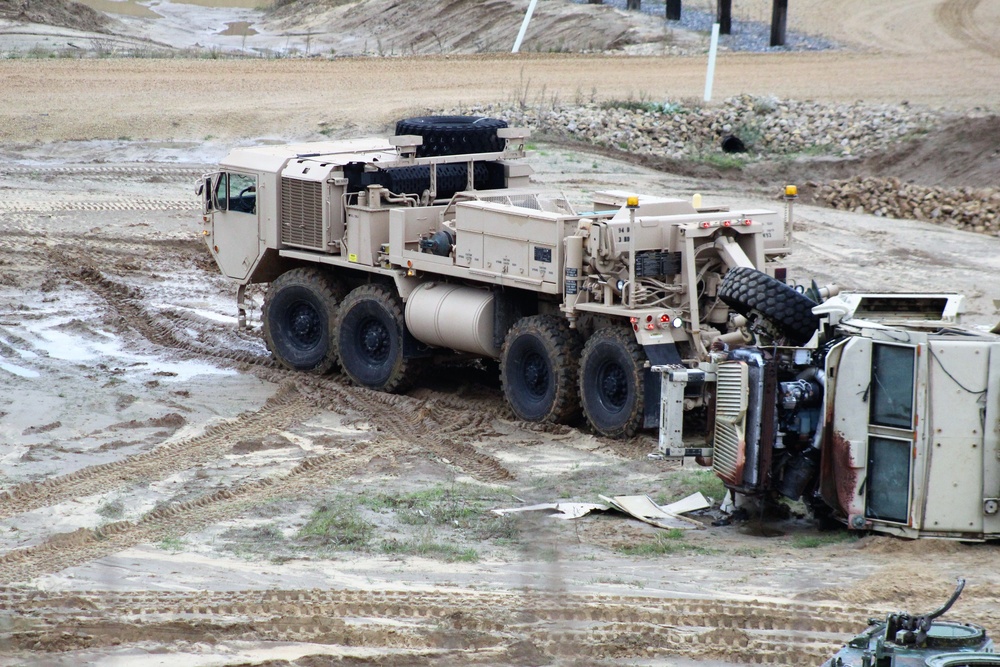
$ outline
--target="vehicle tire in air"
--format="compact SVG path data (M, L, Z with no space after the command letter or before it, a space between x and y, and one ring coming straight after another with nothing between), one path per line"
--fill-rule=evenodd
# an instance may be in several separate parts
M736 267L727 272L717 294L721 300L742 315L748 315L755 310L777 327L792 345L802 345L809 341L819 326L819 318L811 312L817 304L808 297L765 273L749 267Z
M288 369L323 374L335 369L338 362L332 337L339 303L345 290L328 274L317 268L298 268L286 272L271 283L264 300L262 315L264 341L276 361Z
M580 405L576 386L577 366L581 348L579 336L562 317L555 315L535 315L522 318L515 323L506 336L501 353L500 368L502 388L509 405L519 419L532 422L571 423L579 417Z
M371 389L392 393L402 392L413 383L417 361L405 358L403 348L405 325L402 303L393 290L383 285L369 284L356 288L345 297L340 307L335 339L337 352L343 370L354 383Z
M467 116L427 116L406 119L398 121L395 130L396 135L417 135L423 137L423 144L417 148L416 157L426 157L496 152L503 151L506 140L497 137L497 129L508 127L504 120L483 117Z
M583 350L579 372L579 390L582 402L583 412L593 429L602 435L613 438L631 437L641 426L644 414L644 381L646 356L631 330L623 327L608 327L596 331L587 341Z

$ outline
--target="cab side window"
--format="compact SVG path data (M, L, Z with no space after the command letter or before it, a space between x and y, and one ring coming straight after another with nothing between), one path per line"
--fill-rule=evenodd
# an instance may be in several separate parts
M219 209L252 214L256 214L256 192L257 186L256 177L237 173L222 172L215 187L215 199Z

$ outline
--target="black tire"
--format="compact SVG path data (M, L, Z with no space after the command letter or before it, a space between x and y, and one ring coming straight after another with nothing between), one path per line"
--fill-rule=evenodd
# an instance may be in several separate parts
M402 392L412 384L416 370L415 361L405 358L403 346L405 325L402 303L393 290L385 286L369 284L356 288L345 297L340 307L335 339L337 352L343 371L357 384L371 389L391 393Z
M602 435L614 438L631 437L642 425L644 414L644 385L646 356L631 330L621 327L609 327L597 331L586 341L580 362L579 381L579 390L582 400L583 412L593 429Z
M506 336L501 353L500 372L502 387L507 401L518 418L530 422L570 423L579 418L580 406L576 385L576 379L581 346L577 332L570 328L567 320L555 315L535 315L522 318L515 323Z
M327 274L316 268L297 268L282 274L270 284L264 300L262 315L264 340L274 359L288 369L323 374L334 370L338 364L332 334L335 330L338 305L344 293L343 288Z
M719 297L722 301L742 315L748 315L755 310L777 327L778 331L793 345L803 345L811 338L819 326L819 318L811 312L815 302L793 288L755 269L744 267L737 267L730 270L725 276L718 292Z
M501 151L505 148L505 140L497 137L497 129L508 127L504 120L470 116L428 116L398 120L395 131L396 135L417 135L423 137L423 144L417 148L416 157L424 157L496 152Z

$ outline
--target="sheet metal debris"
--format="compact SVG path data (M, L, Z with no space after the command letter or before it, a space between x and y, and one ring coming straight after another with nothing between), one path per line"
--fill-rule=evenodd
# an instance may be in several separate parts
M670 529L696 529L705 528L702 523L693 519L683 516L679 513L670 511L670 505L664 506L658 506L648 495L638 495L636 496L619 496L611 497L599 496L602 500L609 503L611 507L642 521L661 528ZM690 501L691 509L685 509L687 505L681 505L681 509L686 512L701 508L701 506L695 506L697 501ZM689 501L690 496L683 501ZM707 503L702 507L708 507Z
M518 513L539 511L546 512L559 519L574 519L582 517L592 512L618 511L655 526L667 529L696 529L704 527L703 523L681 515L688 512L709 508L712 503L700 492L664 506L657 505L648 495L599 497L607 504L562 502L558 503L546 503L514 508L493 509L492 512L501 516Z
M608 505L593 503L576 503L566 502L564 503L549 503L537 504L523 507L504 509L493 509L492 512L501 516L509 514L534 511L547 511L556 518L563 519L572 519L579 518L593 511L609 511Z

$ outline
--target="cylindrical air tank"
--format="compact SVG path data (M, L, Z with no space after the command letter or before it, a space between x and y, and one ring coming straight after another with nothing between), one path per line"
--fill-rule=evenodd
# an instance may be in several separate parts
M494 344L494 297L492 291L438 282L430 282L421 285L410 293L405 305L405 322L411 334L417 339L426 344L495 358L499 357L499 351Z

